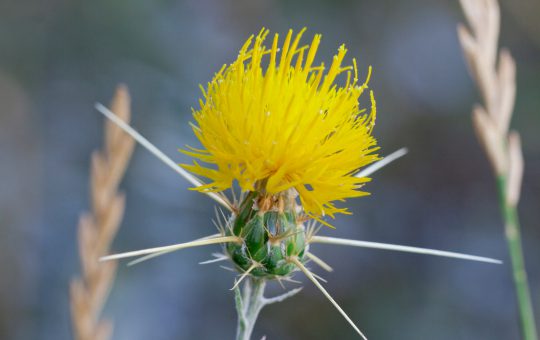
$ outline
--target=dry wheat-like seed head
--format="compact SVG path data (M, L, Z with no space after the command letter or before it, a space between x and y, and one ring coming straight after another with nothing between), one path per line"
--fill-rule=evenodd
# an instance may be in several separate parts
M522 155L519 135L516 131L509 132L509 126L513 111L516 91L516 67L515 62L508 50L502 49L498 52L498 40L500 24L500 13L498 4L496 0L460 0L471 30L467 29L464 24L459 24L458 29L459 39L472 75L478 86L483 100L483 106L476 105L473 110L473 123L479 139L487 154L491 164L496 174L507 176L508 205L516 206L519 198L523 169Z
M80 218L78 227L79 251L82 275L72 280L70 288L71 309L74 337L78 340L106 340L111 338L112 330L112 322L100 319L100 314L114 280L116 272L116 262L98 262L99 257L107 254L113 239L120 225L124 213L125 197L123 193L118 192L118 187L133 151L134 145L134 140L114 124L108 120L105 124L105 144L103 150L95 151L92 155L91 173L90 177L91 211L84 213ZM130 99L127 87L122 85L117 88L111 107L124 121L129 122L130 118Z
M513 111L516 92L516 64L508 51L503 49L498 53L498 41L500 18L500 11L496 0L461 0L461 4L472 31L467 30L464 25L458 25L458 35L472 74L479 88L483 98L483 106L477 105L473 110L473 123L479 139L487 154L496 175L503 218L505 225L505 234L508 246L522 329L523 338L527 340L538 340L530 289L528 285L519 222L517 215L517 205L519 199L524 166L520 138L518 132L508 130Z

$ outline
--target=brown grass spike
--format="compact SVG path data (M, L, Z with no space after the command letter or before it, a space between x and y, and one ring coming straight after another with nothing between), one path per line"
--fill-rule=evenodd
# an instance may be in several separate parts
M500 10L496 0L460 0L470 29L462 24L457 25L459 40L472 75L480 91L483 103L474 107L472 114L473 122L478 138L488 157L496 176L501 210L505 225L505 234L508 246L520 317L523 339L528 340L538 340L530 291L528 284L522 245L520 227L517 209L523 177L524 164L519 133L509 129L514 107L516 92L516 63L508 50L498 48L498 42L500 26Z
M118 191L119 184L124 174L134 148L134 140L111 122L105 121L104 149L92 153L90 181L91 210L81 215L78 226L78 242L82 276L72 279L70 287L71 310L74 338L78 340L106 340L111 338L113 326L109 320L103 320L100 316L116 274L116 262L98 262L99 257L108 254L111 243L120 225L123 216L125 204L125 195ZM111 105L111 110L128 123L130 119L130 99L127 87L120 85L117 89Z

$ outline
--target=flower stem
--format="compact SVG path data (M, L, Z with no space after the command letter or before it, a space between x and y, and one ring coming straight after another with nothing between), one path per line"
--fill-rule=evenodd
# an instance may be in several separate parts
M246 280L241 293L239 287L235 288L235 296L236 308L238 315L238 323L236 340L250 340L256 321L260 311L266 304L266 300L264 297L264 293L266 282L265 280L251 277Z
M538 338L527 278L522 247L520 227L516 206L508 203L507 196L507 177L501 174L497 179L500 205L505 225L505 234L508 246L517 298L523 336L525 340L537 340Z
M238 316L237 335L235 340L250 340L257 318L262 308L268 305L281 302L295 295L303 289L301 288L296 288L277 296L269 298L264 297L264 292L267 280L253 277L249 277L245 281L242 292L239 287L234 288L235 294L235 303Z

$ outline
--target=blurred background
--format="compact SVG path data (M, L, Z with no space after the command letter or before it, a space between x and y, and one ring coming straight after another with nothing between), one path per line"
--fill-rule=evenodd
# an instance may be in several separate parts
M79 214L88 208L89 157L92 150L101 147L103 117L92 108L96 101L108 103L118 82L127 83L133 98L133 126L178 162L189 161L176 150L186 144L197 145L188 123L200 93L197 85L207 83L222 64L233 61L246 38L264 27L283 34L290 28L308 27L306 42L316 33L324 34L317 61L330 59L340 44L345 42L365 76L368 64L375 70L370 84L376 95L379 111L375 133L385 155L405 145L411 153L377 174L368 186L371 196L346 202L355 215L338 217L334 223L338 230L323 230L326 235L458 251L503 259L506 264L499 266L433 257L322 245L312 248L336 270L331 274L317 272L329 280L327 288L370 339L519 339L516 303L493 179L486 159L475 138L470 118L471 107L479 96L469 76L457 41L456 24L464 20L457 1L412 0L408 2L335 0L273 1L251 0L130 1L0 0L0 339L71 339L68 280L80 272L76 243L76 227ZM235 276L216 265L199 266L218 246L177 252L134 267L121 266L104 314L115 321L114 339L233 339L236 325L231 288ZM190 185L138 146L121 188L127 193L127 212L113 248L117 252L182 242L213 233L213 201L187 189ZM511 125L522 133L526 167L520 211L529 277L538 320L540 313L540 181L540 114L540 32L538 0L503 1L501 44L510 48L518 63L517 109ZM313 285L298 275L305 285L304 291L288 301L265 308L257 325L254 339L356 339L355 333ZM282 292L278 285L271 287L269 294Z

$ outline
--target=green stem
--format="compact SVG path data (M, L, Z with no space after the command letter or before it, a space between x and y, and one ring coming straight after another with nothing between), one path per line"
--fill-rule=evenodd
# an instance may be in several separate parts
M235 295L236 307L238 315L238 323L236 340L250 340L257 318L261 310L267 303L264 297L264 291L266 283L265 280L250 277L246 279L242 293L239 288L235 288Z
M263 297L266 284L266 280L253 277L248 277L245 282L242 291L242 293L238 287L235 288L235 303L238 316L238 323L236 340L250 340L257 318L262 308L267 305L281 302L295 295L300 292L303 288L296 288L277 296L270 298Z
M520 227L516 206L508 204L507 197L507 177L501 174L497 179L500 205L505 224L505 233L510 255L513 274L513 278L516 291L523 335L525 340L536 340L538 339L528 283L527 278L522 247Z

